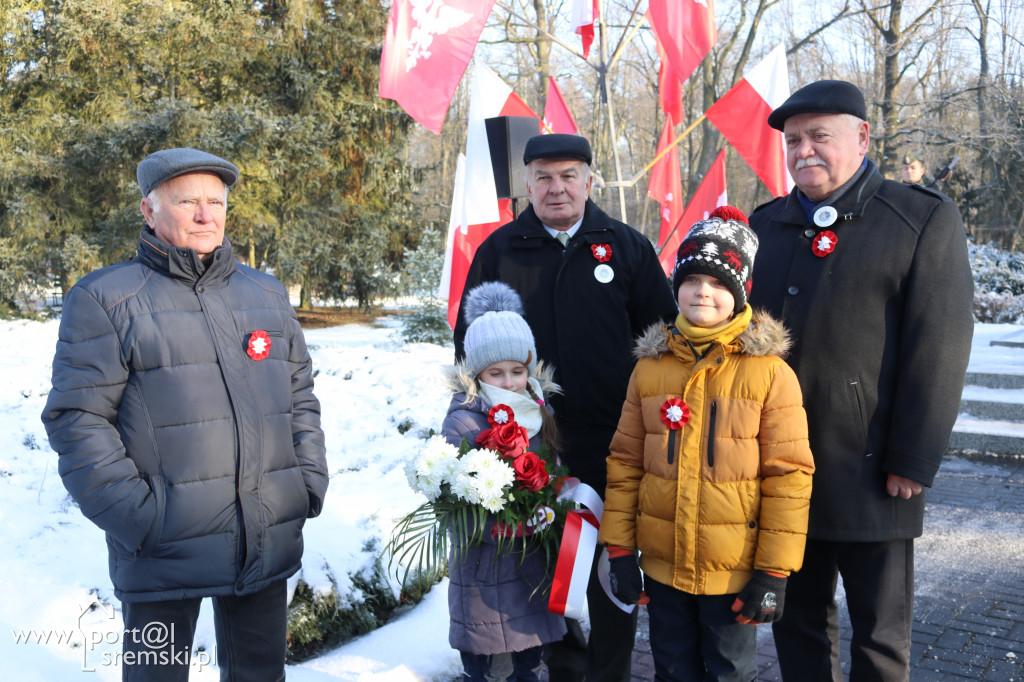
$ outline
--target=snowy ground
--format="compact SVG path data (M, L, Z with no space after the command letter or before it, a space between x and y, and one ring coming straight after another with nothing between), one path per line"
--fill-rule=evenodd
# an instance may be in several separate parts
M0 680L60 682L79 679L120 680L121 616L109 584L103 534L83 518L67 495L56 472L56 455L50 450L39 417L47 394L58 323L0 322L0 572L6 584L0 609ZM323 424L327 437L331 484L322 516L307 523L302 579L317 589L330 590L329 570L343 596L353 592L349 576L369 568L374 556L363 549L375 539L383 546L395 521L422 501L409 490L402 467L428 429L439 427L447 405L438 368L451 360L451 348L424 344L405 345L397 340L395 320L384 319L380 326L350 325L306 333L317 373L315 389L323 405ZM294 682L349 680L441 680L455 677L461 671L457 654L448 647L446 589L434 589L423 603L377 631L311 661L288 669L288 678ZM1012 356L987 342L1017 329L1009 325L978 325L971 371L1000 371ZM217 666L209 660L215 647L211 615L205 603L195 646L206 650L193 656L192 680L218 680ZM952 532L960 525L983 535L992 524L966 518L942 524L942 532ZM115 606L95 608L96 601Z

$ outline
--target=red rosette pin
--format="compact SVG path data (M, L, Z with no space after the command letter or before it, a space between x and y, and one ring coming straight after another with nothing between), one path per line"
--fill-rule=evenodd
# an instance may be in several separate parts
M488 411L487 419L492 428L514 421L514 412L510 406L503 404L497 404Z
M608 243L592 244L591 249L594 256L600 263L604 263L610 260L612 255L612 248Z
M675 398L668 398L661 407L660 412L660 416L662 421L669 429L674 430L681 429L688 421L690 417L690 410L687 404L683 400Z
M825 230L818 233L815 237L812 243L812 251L814 255L820 258L824 258L835 250L838 240L836 234L830 230Z
M271 345L271 341L267 333L262 330L258 330L251 333L247 348L247 353L252 360L256 361L260 361L268 357Z

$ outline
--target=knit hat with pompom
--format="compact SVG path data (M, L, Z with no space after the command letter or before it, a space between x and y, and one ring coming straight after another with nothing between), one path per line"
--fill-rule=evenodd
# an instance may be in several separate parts
M719 206L705 219L694 224L678 248L673 278L673 291L676 297L685 276L692 274L705 274L720 280L733 294L735 301L735 312L741 311L746 304L752 285L751 275L759 239L750 228L746 215L737 208L730 206Z
M464 340L465 366L474 378L487 367L497 362L508 361L520 362L527 366L532 375L537 363L535 342L531 329L524 319L521 299L515 290L501 282L484 282L470 291L465 300L465 315L468 325Z

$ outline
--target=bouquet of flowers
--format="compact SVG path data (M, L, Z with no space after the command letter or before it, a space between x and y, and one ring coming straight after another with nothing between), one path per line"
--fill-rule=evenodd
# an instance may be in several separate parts
M414 458L406 464L406 473L411 487L426 496L427 501L399 522L388 548L391 558L405 566L404 584L411 570L432 582L443 575L446 566L449 543L453 543L456 552L481 543L487 534L495 542L497 552L544 551L548 564L557 554L558 544L566 513L575 503L557 499L566 473L542 447L535 452L529 450L529 438L525 429L516 423L512 409L500 403L487 413L490 427L479 434L474 449L464 438L460 447L453 446L442 436L432 436Z

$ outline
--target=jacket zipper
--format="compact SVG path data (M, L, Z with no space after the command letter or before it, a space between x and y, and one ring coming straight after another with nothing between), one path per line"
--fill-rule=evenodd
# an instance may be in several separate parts
M717 402L713 400L710 405L709 434L708 439L707 458L709 467L714 467L714 444L715 430L717 406Z

